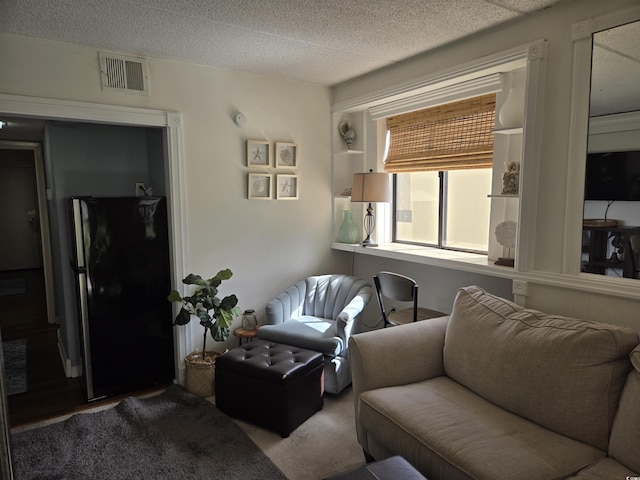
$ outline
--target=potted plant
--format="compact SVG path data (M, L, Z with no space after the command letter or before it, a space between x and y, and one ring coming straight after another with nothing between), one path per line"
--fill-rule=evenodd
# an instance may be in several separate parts
M193 285L200 287L189 296L182 297L178 291L172 289L167 298L169 302L182 302L182 307L175 319L174 325L187 325L195 316L199 320L204 329L202 348L201 352L197 350L188 355L185 360L185 387L188 392L204 397L214 395L214 367L215 359L221 353L206 350L207 332L217 342L225 341L229 337L231 325L234 317L240 315L240 310L237 306L238 300L235 294L226 296L221 301L218 297L218 288L223 281L231 278L233 274L228 268L218 272L215 276L207 280L198 275L190 274L181 281L186 285Z

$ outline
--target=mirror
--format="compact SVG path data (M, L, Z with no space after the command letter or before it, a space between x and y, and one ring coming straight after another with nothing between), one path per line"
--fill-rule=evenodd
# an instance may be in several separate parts
M634 253L640 240L640 20L593 33L591 81L589 108L589 124L585 178L581 271L617 277L640 278L640 252Z
M591 92L590 99L590 117L594 117L625 112L640 111L640 21L628 24L598 32L593 35L592 66Z

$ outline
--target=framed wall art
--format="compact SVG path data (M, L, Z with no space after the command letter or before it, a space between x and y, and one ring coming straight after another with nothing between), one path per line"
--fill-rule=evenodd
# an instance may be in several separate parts
M267 141L257 140L247 140L247 146L246 150L247 156L246 161L248 167L271 167L271 156L270 152L271 148L271 143Z
M272 174L254 173L248 173L248 199L254 199L269 200L272 196Z
M281 200L294 200L298 199L299 192L298 175L278 174L276 180L276 199Z
M298 158L299 154L298 149L298 144L283 142L276 142L275 147L275 163L276 168L282 168L295 169L298 165Z

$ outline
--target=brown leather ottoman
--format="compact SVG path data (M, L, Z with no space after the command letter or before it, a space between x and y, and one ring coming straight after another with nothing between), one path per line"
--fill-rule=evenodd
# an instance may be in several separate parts
M283 437L288 437L291 432L316 412L322 409L323 403L322 378L324 361L321 353L263 340L255 340L242 346L230 350L217 358L215 364L215 400L217 408L229 415L277 431Z
M428 480L423 476L419 472L401 456L394 456L383 460L369 463L361 467L345 473L330 477L328 480L396 480L400 479L405 480Z

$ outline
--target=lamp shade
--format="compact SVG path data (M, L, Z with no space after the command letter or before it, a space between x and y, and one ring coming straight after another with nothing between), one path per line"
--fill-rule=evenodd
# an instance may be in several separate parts
M353 179L351 202L391 202L391 193L389 185L389 174L382 172L371 172L365 173L355 173Z

